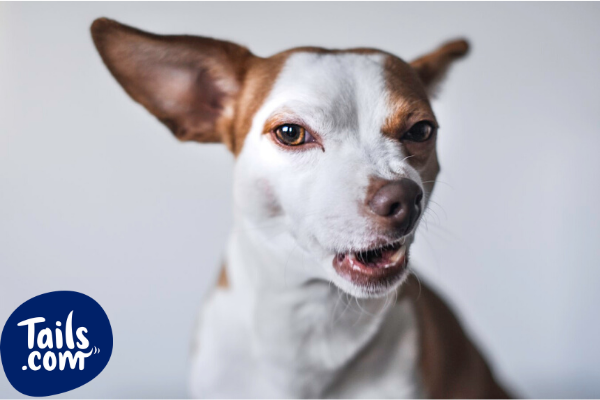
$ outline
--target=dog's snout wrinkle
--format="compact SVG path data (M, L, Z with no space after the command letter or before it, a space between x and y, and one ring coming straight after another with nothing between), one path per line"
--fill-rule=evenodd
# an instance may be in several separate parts
M423 191L419 185L413 180L407 178L403 178L399 180L387 182L380 186L368 200L367 204L372 213L376 215L379 223L387 226L395 231L407 234L412 230L421 212L423 195Z

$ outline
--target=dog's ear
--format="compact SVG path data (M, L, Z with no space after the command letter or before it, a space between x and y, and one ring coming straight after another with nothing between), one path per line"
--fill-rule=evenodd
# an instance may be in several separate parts
M247 65L254 56L244 47L229 42L194 36L165 36L150 34L105 18L99 18L91 25L91 32L95 45L108 69L129 95L165 124L177 138L183 141L218 142L230 143L229 137L235 103L241 87Z
M419 77L430 95L434 95L438 85L444 77L450 66L453 62L461 58L467 54L469 50L469 45L467 41L463 39L459 39L445 43L434 51L418 58L409 64L416 70Z

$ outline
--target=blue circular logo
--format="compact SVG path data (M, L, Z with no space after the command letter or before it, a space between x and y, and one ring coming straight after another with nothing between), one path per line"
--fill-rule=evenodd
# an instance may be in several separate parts
M37 296L23 303L9 317L4 327L0 341L0 353L4 371L11 385L22 394L39 397L60 394L77 388L92 380L105 368L111 357L113 344L112 330L108 317L100 305L89 296L73 291L56 291Z

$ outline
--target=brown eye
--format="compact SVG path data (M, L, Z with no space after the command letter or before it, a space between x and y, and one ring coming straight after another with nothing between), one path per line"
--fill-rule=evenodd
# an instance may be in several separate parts
M306 143L308 135L306 131L302 126L294 124L286 124L280 126L276 128L274 132L277 138L282 144L290 146L298 146Z
M433 125L429 122L425 121L421 121L412 126L400 139L404 141L421 142L427 141L432 135L435 129Z

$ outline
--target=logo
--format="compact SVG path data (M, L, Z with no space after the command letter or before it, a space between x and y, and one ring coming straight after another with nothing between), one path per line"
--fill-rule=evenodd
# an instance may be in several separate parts
M108 363L112 353L113 341L111 325L106 314L100 305L90 297L81 293L70 291L56 291L37 296L25 302L16 309L7 320L0 339L0 354L5 374L13 387L23 394L37 397L54 395L66 392L82 386L96 377Z

